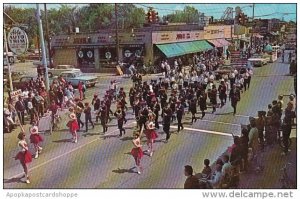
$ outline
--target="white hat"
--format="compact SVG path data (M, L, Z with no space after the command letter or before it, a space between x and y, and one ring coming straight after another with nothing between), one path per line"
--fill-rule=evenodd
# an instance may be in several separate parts
M72 113L69 115L70 119L75 120L76 118L76 117L75 113Z
M154 123L152 122L151 121L148 125L148 129L154 129L155 127Z
M33 134L37 134L38 132L38 127L36 126L32 126L34 127L30 128L30 133Z

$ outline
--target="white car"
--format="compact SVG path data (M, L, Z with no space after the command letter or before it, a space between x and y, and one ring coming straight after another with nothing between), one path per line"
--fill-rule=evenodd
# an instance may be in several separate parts
M268 62L268 60L264 58L250 58L249 60L248 58L248 63L249 61L251 66L255 66L260 67L267 64Z
M48 70L48 74L51 76L59 76L61 73L66 72L81 72L81 70L77 68L76 68L72 65L57 65L56 67L49 69Z

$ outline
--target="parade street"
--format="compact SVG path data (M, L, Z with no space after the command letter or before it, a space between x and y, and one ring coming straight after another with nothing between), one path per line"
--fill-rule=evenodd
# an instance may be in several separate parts
M99 124L94 129L90 129L86 136L83 132L79 133L79 140L77 145L67 141L70 137L67 129L53 132L52 135L44 135L44 149L39 159L32 162L29 172L34 173L30 186L19 179L23 177L22 167L13 158L17 152L15 140L19 130L4 135L4 188L181 188L184 182L183 167L187 164L193 165L196 172L200 172L203 167L203 160L207 158L214 162L233 142L231 133L240 135L240 124L248 124L248 116L256 116L258 110L266 110L268 104L280 94L284 95L284 102L288 100L287 96L293 92L293 77L287 76L289 69L289 65L276 62L254 70L254 75L252 79L250 89L243 93L237 109L237 114L233 117L230 102L213 114L207 114L203 120L198 119L196 123L190 125L190 114L185 116L184 130L177 134L177 123L171 124L171 139L167 144L163 142L165 135L160 127L159 137L154 144L154 155L150 157L145 155L142 162L143 172L141 176L133 171L134 161L130 154L133 130L136 124L130 108L127 113L128 121L126 125L126 134L121 138L117 138L118 132L115 119L109 123L109 128L107 134L98 133L103 131ZM94 93L102 94L112 78L116 79L127 91L131 84L130 79L117 76L104 76L100 74L98 83L95 88L88 89L86 101L90 101ZM149 76L144 76L144 80L157 78L157 74ZM292 137L295 137L295 130L292 130ZM16 64L15 70L22 66ZM23 67L32 68L23 63ZM279 153L277 158L288 158L281 157Z
M228 149L233 143L232 133L236 135L240 135L241 128L240 124L249 124L249 116L257 117L257 111L262 110L266 111L269 104L280 95L283 95L284 107L287 103L289 94L294 93L293 77L288 75L289 71L289 64L274 62L258 68L254 68L254 74L251 81L250 89L241 94L241 100L237 106L237 114L233 116L233 110L228 99L225 106L217 109L215 113L211 115L211 108L207 108L207 113L203 120L199 119L191 125L191 114L185 114L183 122L184 130L178 133L176 120L171 125L171 137L168 143L164 143L165 135L161 127L157 131L159 136L154 144L154 153L152 158L145 154L142 159L143 170L141 175L137 174L134 168L135 164L130 151L132 147L132 137L136 124L131 108L126 112L128 121L125 125L126 133L122 138L118 137L117 121L114 116L112 121L108 123L108 132L102 135L102 126L98 123L94 129L89 129L88 133L79 130L78 144L69 142L70 136L67 127L63 130L53 132L52 135L44 133L43 151L39 158L32 161L29 168L31 175L31 184L24 183L22 167L14 158L18 151L16 141L19 129L4 135L4 188L108 188L182 188L185 180L184 171L184 165L192 165L196 173L203 169L203 160L208 158L212 163ZM99 74L97 86L86 91L86 101L91 103L94 94L98 93L102 97L111 80L115 79L119 82L118 87L123 87L127 94L133 82L128 78L106 74ZM35 71L34 67L28 63L22 64L15 64L14 71ZM164 77L160 74L143 76L143 81ZM142 140L143 150L147 150L146 139L143 135ZM292 157L277 154L279 160ZM291 137L296 137L295 129L293 129ZM197 119L202 115L198 110ZM28 131L29 124L24 129ZM111 109L115 111L114 104Z

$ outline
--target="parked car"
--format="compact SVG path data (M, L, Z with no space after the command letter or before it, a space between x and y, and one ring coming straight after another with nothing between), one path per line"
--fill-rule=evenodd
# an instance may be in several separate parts
M71 82L71 83L73 87L77 87L79 82L79 81L84 82L85 86L87 87L91 87L96 86L94 85L98 82L97 79L98 79L97 76L88 76L84 75L81 71L65 71L67 72L63 72L59 75L62 76L67 82Z
M260 67L267 64L268 62L268 60L264 58L260 57L256 58L249 58L248 61L249 62L251 63L248 65Z
M58 76L63 72L67 72L71 71L76 72L81 72L81 70L77 68L76 68L72 65L58 65L54 68L48 69L48 74L51 76Z
M13 87L15 90L20 89L23 91L23 89L24 91L26 87L27 88L29 80L32 78L33 78L34 82L37 78L37 76L23 75L25 76L19 77L21 78L12 82L13 86ZM49 84L51 84L53 80L57 78L57 77L53 78L49 78Z

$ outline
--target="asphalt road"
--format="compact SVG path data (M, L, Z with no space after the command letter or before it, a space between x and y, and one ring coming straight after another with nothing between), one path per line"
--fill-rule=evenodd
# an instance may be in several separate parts
M154 145L155 152L152 158L146 155L142 158L143 174L138 176L134 167L134 161L130 153L132 147L131 138L135 124L131 110L127 114L130 119L126 125L126 135L121 138L116 137L119 133L117 128L115 119L109 123L109 128L106 135L100 134L102 127L98 125L85 136L83 132L79 133L79 141L76 145L68 141L71 137L67 129L55 132L51 135L44 135L43 152L40 157L29 165L31 180L31 184L25 184L22 175L22 166L12 158L18 153L17 138L18 131L4 135L4 188L182 188L185 180L183 172L183 167L188 164L194 167L195 172L200 172L203 167L203 160L208 157L213 163L233 142L231 133L239 135L241 123L246 125L249 116L256 116L258 110L266 110L268 104L280 94L284 95L284 103L288 102L288 94L293 93L293 77L287 76L289 69L289 64L273 63L254 70L254 76L251 81L250 89L242 94L242 98L238 105L236 117L232 115L232 109L229 101L222 109L218 109L215 114L207 114L203 120L197 120L195 124L190 124L191 115L186 115L184 124L185 130L176 134L176 123L172 124L171 131L173 131L171 138L167 144L162 141L166 138L161 127L158 131L159 137ZM88 101L90 101L94 93L103 94L111 79L117 79L127 92L132 83L129 79L115 76L101 75L95 88L88 89L87 94ZM14 69L20 70L24 67L16 65ZM144 150L148 150L143 136ZM153 75L145 79L157 78L157 75ZM295 137L294 130L291 136Z

